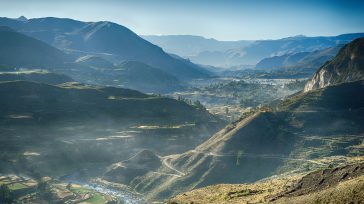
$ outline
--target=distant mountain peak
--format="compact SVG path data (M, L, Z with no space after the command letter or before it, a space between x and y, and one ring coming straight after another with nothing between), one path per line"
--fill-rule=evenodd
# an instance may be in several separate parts
M21 16L17 18L16 19L16 20L26 22L24 21L28 21L28 20L25 16Z

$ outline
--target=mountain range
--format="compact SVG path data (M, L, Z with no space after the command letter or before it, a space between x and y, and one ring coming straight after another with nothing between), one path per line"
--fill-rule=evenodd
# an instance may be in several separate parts
M194 40L198 42L197 44L211 43L211 46L215 44L223 44L223 46L213 49L204 49L205 46L200 46L198 50L192 46L186 46L184 42L191 38L190 36L147 36L145 38L167 50L188 58L195 63L227 68L232 67L237 67L245 65L255 65L262 59L276 56L289 55L304 52L311 52L337 46L348 43L356 38L363 37L364 33L353 33L334 36L326 36L315 37L297 36L273 40L240 41L236 41L237 47L228 47L233 42L228 42L211 40L207 40L202 38L194 37ZM172 49L175 45L180 47Z
M327 48L322 50L318 50L311 52L301 52L290 54L286 54L284 55L265 58L258 62L255 66L256 69L265 70L290 70L299 72L305 71L312 75L316 71L317 67L321 66L326 62L334 58L342 46L343 45L339 46Z
M200 36L186 35L165 35L161 36L151 35L144 35L140 37L142 37L150 42L159 46L166 50L167 52L176 54L180 56L187 57L192 57L197 55L205 51L223 51L227 50L240 48L248 46L252 41L245 40L235 41L220 41L212 38L208 39Z
M159 47L154 45L143 39L124 26L109 22L83 22L70 19L53 18L49 17L48 18L30 19L20 19L0 18L1 33L3 41L0 48L3 54L0 60L1 67L34 68L45 68L58 71L60 73L69 75L76 80L83 82L98 81L103 83L100 85L117 85L149 92L163 92L180 87L180 81L208 77L212 75L209 71L183 58L172 56L166 53ZM111 78L110 77L118 74L109 74L104 71L96 70L91 67L96 65L86 66L81 59L94 56L103 61L108 64L109 71L114 71L113 67L122 63L124 68L129 65L136 67L134 63L123 63L125 62L139 62L138 67L144 67L137 70L136 68L132 73L134 77L141 79L143 75L142 70L147 70L148 75L153 76L150 80L144 77L144 85L132 83L122 76ZM130 76L130 72L121 75ZM142 89L146 84L149 89ZM115 83L119 79L121 83ZM148 84L149 81L153 82Z

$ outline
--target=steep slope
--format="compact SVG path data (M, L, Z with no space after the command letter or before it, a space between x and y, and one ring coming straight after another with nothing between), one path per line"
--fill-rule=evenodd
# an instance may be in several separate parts
M178 59L172 57L166 53L160 48L141 38L124 26L109 22L81 22L70 19L50 18L29 19L26 21L21 21L5 18L0 18L0 25L5 25L11 27L16 30L48 43L60 49L63 49L76 54L84 53L97 54L117 63L124 61L139 61L162 70L180 79L186 79L210 76L210 73L202 68L186 60Z
M161 158L162 165L159 170L159 175L151 171L144 174L136 175L127 185L146 195L148 199L164 199L179 192L218 183L235 183L252 182L280 172L293 171L305 171L326 166L333 162L341 162L336 158L364 155L364 150L362 146L364 130L362 125L364 105L364 81L356 82L333 86L307 93L301 93L283 102L278 112L258 112L229 125L193 150L177 155L168 156ZM166 175L172 171L174 175Z
M342 48L337 56L329 62L322 66L314 75L310 81L308 81L304 89L305 92L319 88L322 88L331 85L348 82L364 79L364 38L360 38L353 41Z
M61 51L54 48L43 42L14 31L7 27L2 26L0 29L0 63L2 66L11 67L44 68L48 68L50 69L58 66L62 66L64 61L65 61L66 57Z

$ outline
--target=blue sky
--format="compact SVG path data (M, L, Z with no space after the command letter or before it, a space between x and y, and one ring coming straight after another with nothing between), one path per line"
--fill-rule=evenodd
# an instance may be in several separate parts
M245 39L249 40L264 39L274 39L303 34L308 36L331 35L354 32L364 32L364 1L336 0L0 0L0 15L6 17L16 17L23 15L29 18L51 16L72 18L85 21L93 21L108 20L124 25L140 35L153 35L184 34L199 35L220 40L236 40Z

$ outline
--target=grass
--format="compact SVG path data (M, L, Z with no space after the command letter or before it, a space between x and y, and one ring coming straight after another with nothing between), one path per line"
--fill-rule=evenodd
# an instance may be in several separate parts
M84 194L88 193L93 192L92 190L75 185L77 184L72 184L72 187L70 189L71 192L78 194Z
M25 185L20 183L14 183L7 186L10 188L8 189L12 190L16 190L28 188L29 187Z

